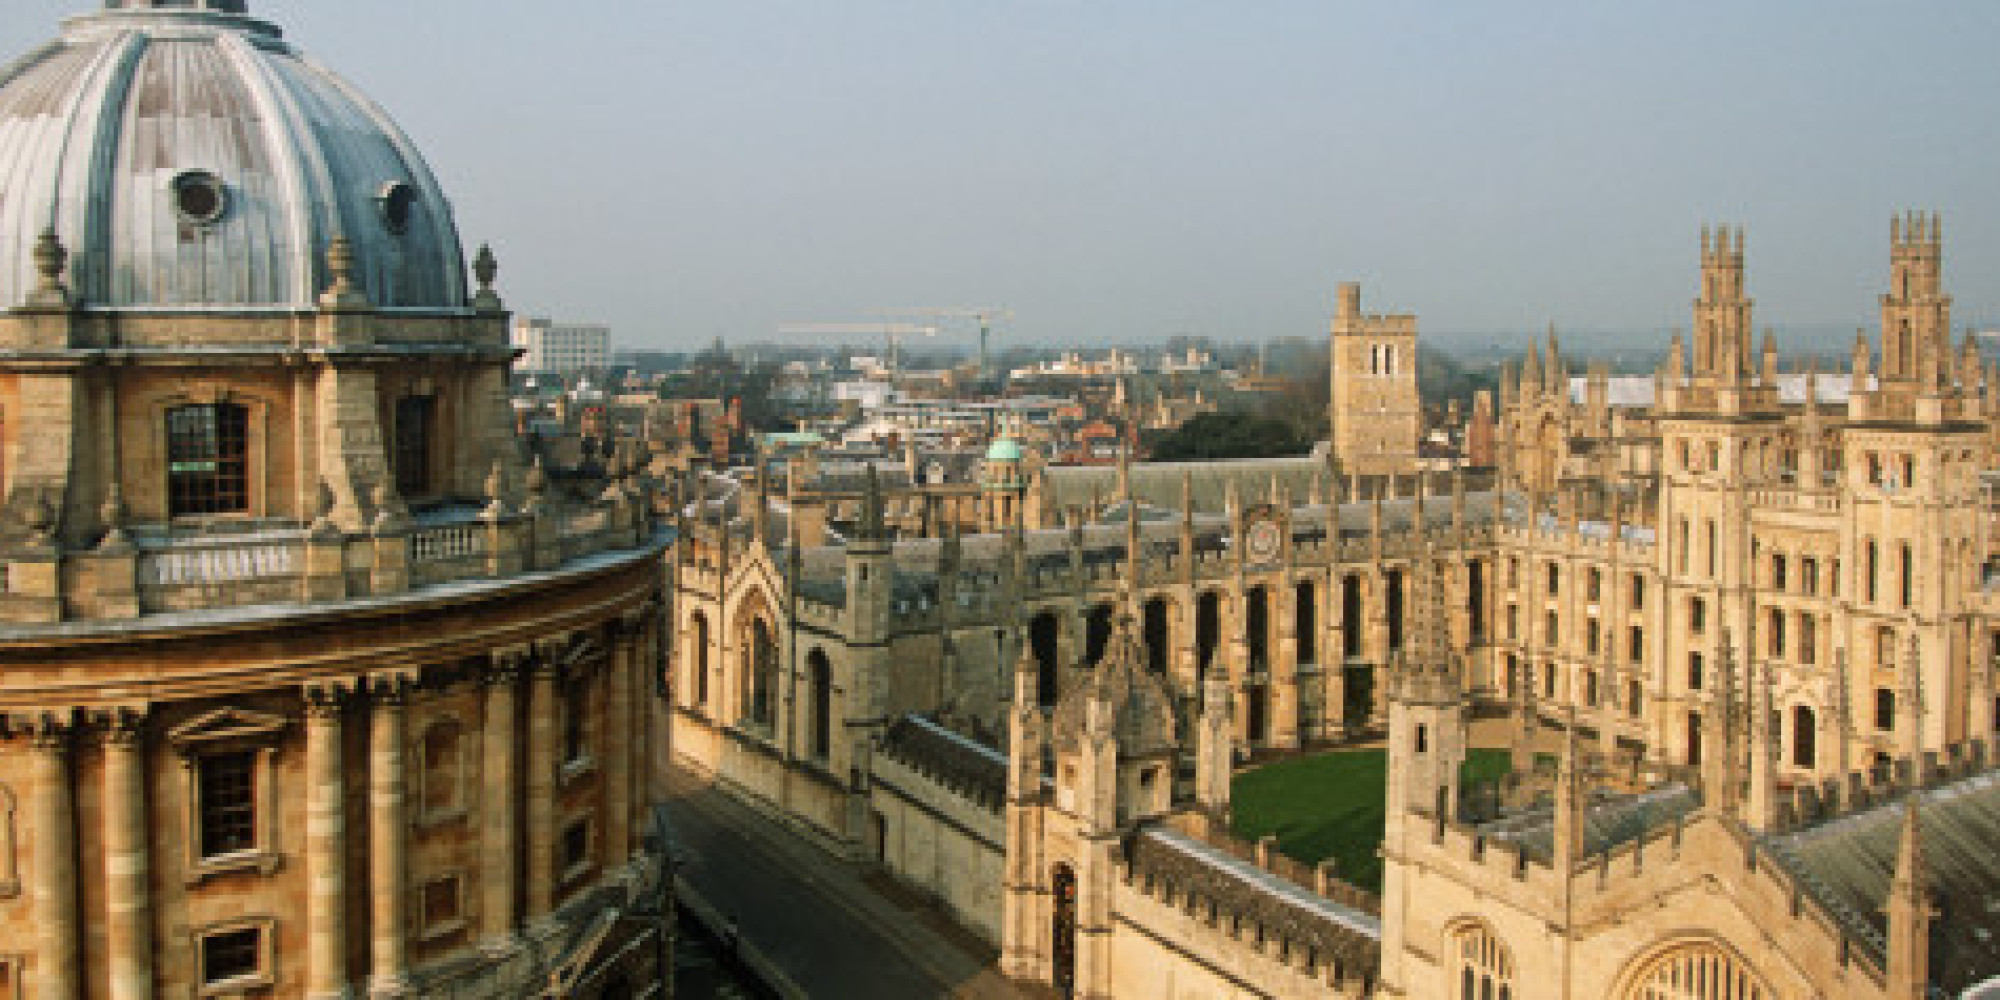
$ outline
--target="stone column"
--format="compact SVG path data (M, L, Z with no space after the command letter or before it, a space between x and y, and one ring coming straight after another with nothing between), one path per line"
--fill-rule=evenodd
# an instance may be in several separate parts
M407 779L405 771L406 679L401 677L373 678L371 696L369 769L370 801L371 994L376 997L401 997L409 994L406 917L409 892L407 853Z
M1278 748L1295 749L1300 745L1298 678L1299 654L1299 638L1297 632L1297 582L1286 575L1271 588L1268 606L1276 627L1277 639L1270 672L1268 702L1270 744Z
M516 749L517 733L516 687L521 655L501 653L483 677L485 690L481 745L481 920L482 948L493 954L510 954L519 946L516 880L520 852L516 805Z
M307 885L306 996L312 1000L338 1000L347 996L346 936L346 849L342 692L332 687L311 687L305 691L306 715L305 745L306 843L305 868Z
M603 741L605 834L600 852L603 871L610 871L622 864L630 853L631 809L630 758L632 682L641 637L638 623L629 619L621 619L614 624L612 658L604 701L605 737Z
M555 671L545 656L538 656L530 668L525 790L526 846L526 912L530 933L536 933L538 923L546 921L553 912L556 880L556 839L555 790L558 750L558 696Z
M122 711L109 720L106 728L102 819L107 920L105 930L108 953L108 981L111 1000L140 1000L154 996L153 951L148 838L144 789L145 769L143 715Z
M74 843L74 805L70 769L70 727L51 719L37 724L32 733L31 775L34 787L31 816L32 842L32 911L35 933L36 1000L79 1000L81 966Z

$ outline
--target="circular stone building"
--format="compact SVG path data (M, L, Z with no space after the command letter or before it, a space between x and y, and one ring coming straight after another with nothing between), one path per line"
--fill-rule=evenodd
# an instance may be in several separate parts
M231 0L112 0L0 72L0 961L0 997L634 996L664 973L660 869L646 850L664 566L647 495L620 460L592 479L524 467L505 396L512 353L490 253L467 270L448 201L413 145L378 107Z

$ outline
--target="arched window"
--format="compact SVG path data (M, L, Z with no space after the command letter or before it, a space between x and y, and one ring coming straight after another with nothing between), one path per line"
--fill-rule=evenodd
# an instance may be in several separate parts
M1651 958L1630 981L1623 1000L1771 1000L1775 995L1747 964L1714 943L1703 942L1671 950Z
M829 757L832 725L832 684L830 663L822 650L816 648L808 654L807 663L812 703L811 728L809 743L813 757L823 761Z
M1796 767L1809 769L1816 767L1816 718L1813 710L1806 706L1796 706L1793 713L1792 763Z
M1459 984L1458 1000L1514 1000L1514 981L1516 969L1510 950L1483 924L1470 924L1455 931L1449 948L1450 962L1457 967Z
M752 620L744 713L751 725L768 729L774 722L778 668L778 648L771 626L762 616Z
M709 699L709 670L710 630L706 616L697 612L692 619L691 636L694 647L693 655L687 659L694 674L692 688L695 694L695 704L706 709Z
M1058 662L1061 626L1055 612L1044 611L1033 617L1030 626L1030 647L1037 664L1037 701L1041 707L1053 706L1059 695L1059 669Z
M1301 664L1316 664L1318 660L1318 639L1316 590L1312 582L1301 582L1294 587L1293 618L1293 631L1297 642L1296 659Z
M178 406L166 411L169 516L248 513L248 410L244 406L226 403Z
M1095 606L1090 612L1086 621L1086 639L1085 662L1094 667L1104 656L1112 631L1114 609L1110 604Z
M1147 668L1155 673L1164 675L1167 671L1171 652L1171 606L1165 598L1154 598L1145 604L1142 632L1145 649L1145 660Z
M1702 761L1702 720L1699 712L1690 712L1687 718L1686 741L1687 750L1686 763L1690 766L1699 766Z
M1798 621L1798 657L1801 662L1809 665L1817 662L1817 650L1816 621L1810 614L1802 613Z

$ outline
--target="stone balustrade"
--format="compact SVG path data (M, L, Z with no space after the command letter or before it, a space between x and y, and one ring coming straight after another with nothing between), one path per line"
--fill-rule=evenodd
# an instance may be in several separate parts
M0 627L129 619L156 614L197 612L267 605L294 605L385 596L410 590L554 569L595 554L625 550L647 543L655 532L649 517L635 505L608 502L575 509L543 509L497 515L467 507L429 513L367 532L350 533L257 523L234 535L211 525L203 534L187 538L156 530L133 530L130 543L74 552L45 547L0 556Z

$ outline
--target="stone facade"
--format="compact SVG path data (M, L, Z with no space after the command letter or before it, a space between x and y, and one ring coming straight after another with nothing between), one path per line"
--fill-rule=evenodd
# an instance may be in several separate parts
M1995 722L1987 490L1999 381L1970 348L1948 349L1935 220L1898 221L1883 318L1900 346L1878 376L1865 336L1845 376L1779 372L1772 338L1753 350L1741 233L1704 236L1694 358L1678 343L1642 401L1612 394L1607 371L1572 381L1553 334L1474 416L1488 470L1438 476L1342 459L1284 468L1204 467L1108 469L1102 486L997 464L991 478L1025 500L978 535L890 539L881 484L864 484L847 547L799 545L754 510L693 507L677 553L676 752L811 836L943 894L936 858L991 871L993 818L1005 813L1001 959L1010 974L1104 996L1138 982L1172 996L1317 989L1443 997L1470 970L1476 983L1572 983L1570 995L1642 996L1695 975L1738 976L1746 996L1915 996L1893 984L1960 973L1889 961L1890 933L1843 923L1798 848L1849 820L1878 829L1883 802L1971 793L1911 790L1981 779ZM1277 861L1238 870L1206 816L1225 808L1231 748L1285 750L1382 735L1394 757L1384 900L1331 919L1360 938L1315 938L1327 901L1356 898L1335 880L1272 879ZM891 725L908 714L1012 754L1008 805L934 781L918 795L888 796L870 783L917 784L901 749L878 761ZM1040 751L1123 657L1167 707L1164 734L1097 735L1039 767ZM1571 743L1572 854L1516 846L1532 789L1535 733L1564 733ZM1512 793L1457 788L1470 714L1513 716L1520 776ZM1060 965L1045 949L1061 893L1073 890L1076 951ZM1161 760L1152 792L1128 790L1130 764ZM1743 898L1718 899L1749 853ZM977 908L982 893L955 891L954 910ZM1857 889L1877 907L1888 881Z
M652 807L666 726L655 714L668 587L645 489L622 460L587 481L524 465L505 399L511 352L491 254L481 251L468 278L445 203L408 144L363 103L280 105L285 114L339 116L350 129L291 129L243 110L259 87L322 87L325 77L238 3L121 2L67 24L63 38L0 74L7 163L59 175L68 190L99 190L131 150L95 122L131 116L184 138L233 127L241 145L149 145L175 177L140 214L179 219L181 249L150 270L107 275L105 262L150 259L151 243L68 202L36 233L5 217L10 261L31 246L33 290L0 308L0 997L633 996L662 978L671 935ZM65 161L23 136L77 127L32 99L82 55L146 65L163 50L187 57L155 72L104 73L68 101L96 152ZM306 160L342 183L328 201L263 195L264 172ZM303 301L263 301L260 267L299 275ZM258 75L245 60L287 62L296 75ZM25 207L39 188L27 184L7 194ZM189 94L209 94L222 104L188 109ZM379 169L362 190L346 172Z

